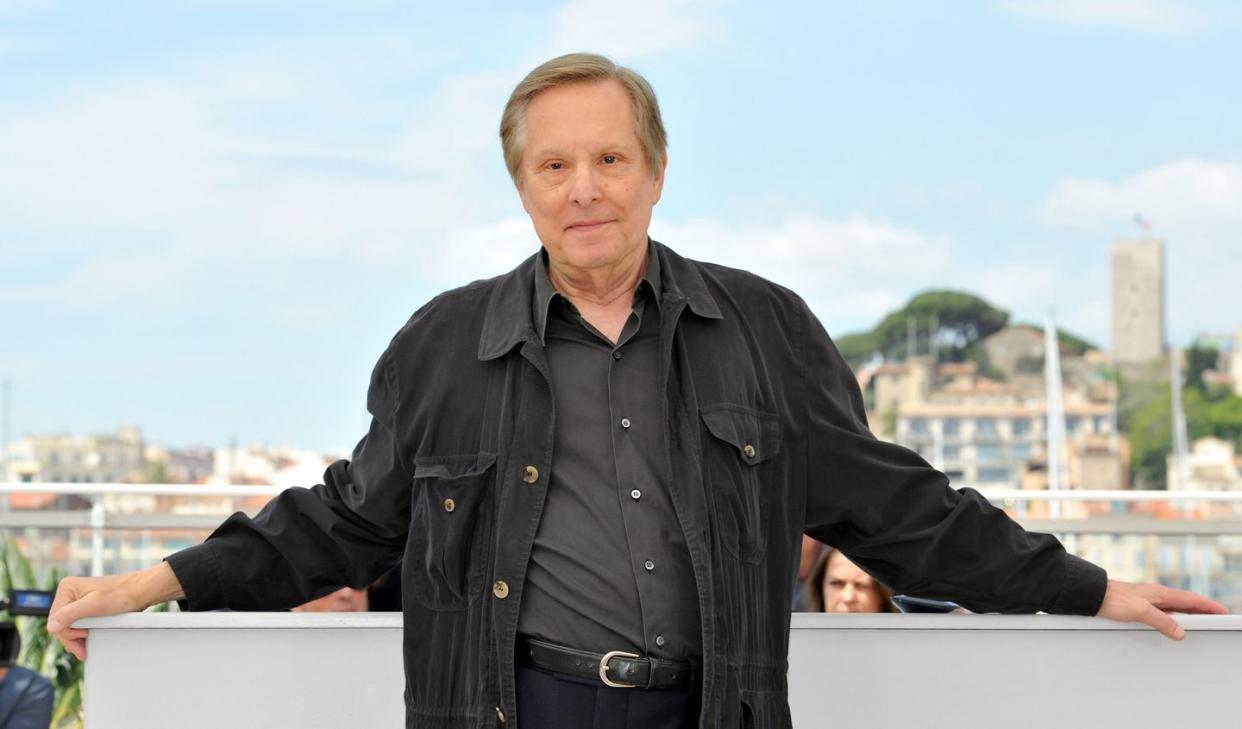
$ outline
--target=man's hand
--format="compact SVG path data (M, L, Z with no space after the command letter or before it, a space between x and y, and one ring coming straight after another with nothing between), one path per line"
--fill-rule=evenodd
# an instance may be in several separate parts
M71 627L76 620L87 617L102 616L142 610L155 603L185 597L181 586L170 566L165 561L149 569L120 575L100 577L66 577L60 581L50 612L47 624L48 632L62 642L66 650L84 661L87 655L86 646L87 630Z
M1195 593L1170 588L1155 584L1137 584L1114 580L1109 580L1105 596L1097 616L1121 622L1138 622L1150 625L1171 639L1182 640L1186 633L1168 613L1173 612L1209 614L1224 614L1228 612L1224 605Z

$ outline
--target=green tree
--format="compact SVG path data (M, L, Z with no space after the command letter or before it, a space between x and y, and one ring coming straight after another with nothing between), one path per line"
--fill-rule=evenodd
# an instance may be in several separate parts
M1204 395L1207 391L1207 386L1203 379L1203 373L1208 370L1215 370L1219 357L1219 352L1217 348L1197 345L1185 350L1186 369L1184 387L1194 388Z
M917 345L920 352L929 351L929 326L934 316L937 322L937 331L930 335L935 336L945 359L959 361L966 358L968 349L978 341L1002 329L1010 319L1008 312L993 306L985 300L970 293L947 290L934 290L921 293L912 298L903 308L888 314L872 332L876 347L888 358L901 359L905 356L909 320L913 318L917 324Z
M842 355L852 368L856 368L871 359L879 350L872 332L859 332L844 335L833 340Z

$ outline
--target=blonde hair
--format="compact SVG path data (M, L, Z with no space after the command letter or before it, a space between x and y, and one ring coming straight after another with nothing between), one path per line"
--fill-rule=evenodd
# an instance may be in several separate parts
M667 137L654 91L650 85L641 75L601 55L588 53L573 53L553 58L534 69L516 86L504 108L499 131L506 166L515 185L519 185L519 174L523 151L525 114L530 101L538 94L549 89L576 83L588 83L616 79L627 92L631 100L637 135L650 171L654 176L661 168L663 156L667 146Z

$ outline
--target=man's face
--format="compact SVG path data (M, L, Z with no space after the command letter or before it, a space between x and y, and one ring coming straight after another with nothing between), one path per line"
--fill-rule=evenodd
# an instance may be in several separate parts
M532 99L525 113L523 154L519 177L519 189L522 202L553 265L586 271L611 267L643 256L653 207L660 198L664 176L664 164L654 172L649 168L637 135L630 98L619 81L608 81L572 84L543 91Z

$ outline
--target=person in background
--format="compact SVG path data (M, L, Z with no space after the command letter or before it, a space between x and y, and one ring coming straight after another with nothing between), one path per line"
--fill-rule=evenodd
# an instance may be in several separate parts
M10 622L0 623L0 729L46 729L50 726L53 709L54 690L50 680L38 673L14 664L22 642L14 624Z
M852 562L839 550L827 547L816 563L806 590L812 612L855 613L880 613L899 612L892 599L893 593L889 587L877 581Z

